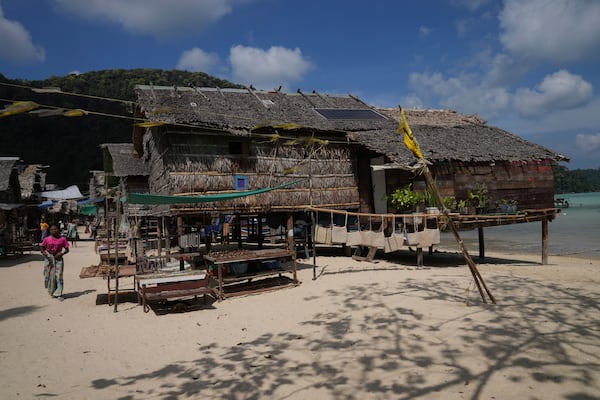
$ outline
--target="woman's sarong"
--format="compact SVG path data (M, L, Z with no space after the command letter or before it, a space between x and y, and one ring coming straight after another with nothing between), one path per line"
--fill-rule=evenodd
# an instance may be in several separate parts
M44 285L50 295L56 297L61 297L63 290L63 277L64 261L62 258L57 261L53 255L48 254L44 260Z

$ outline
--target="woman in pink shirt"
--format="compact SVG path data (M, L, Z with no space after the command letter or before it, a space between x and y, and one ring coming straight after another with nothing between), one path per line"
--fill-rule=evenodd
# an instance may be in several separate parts
M61 236L60 231L57 225L54 224L50 226L50 235L43 240L40 246L42 255L45 257L44 264L44 284L50 295L60 300L65 300L62 296L63 288L63 275L64 263L63 256L69 252L69 244L65 237Z

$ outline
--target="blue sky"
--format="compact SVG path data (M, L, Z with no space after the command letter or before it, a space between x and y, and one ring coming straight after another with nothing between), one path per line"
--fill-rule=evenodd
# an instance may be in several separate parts
M422 0L418 1L356 0L0 0L0 72L10 79L43 79L51 76L113 68L153 68L201 71L235 82L266 89L283 86L283 90L318 91L324 93L350 93L373 105L452 109L465 114L477 114L494 125L571 157L569 168L600 168L600 14L600 0Z

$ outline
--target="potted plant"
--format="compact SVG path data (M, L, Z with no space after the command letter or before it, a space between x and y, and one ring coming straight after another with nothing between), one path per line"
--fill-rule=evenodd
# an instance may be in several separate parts
M457 208L460 214L469 214L469 209L470 207L468 202L466 199L462 199L457 202Z
M498 206L501 212L506 213L512 213L516 212L518 203L516 200L512 199L500 199L498 202Z
M450 211L455 211L458 209L458 205L455 197L453 196L443 196L442 199L444 206Z
M408 211L414 211L418 205L424 204L424 196L422 193L413 191L411 183L397 189L388 196L390 202L399 212Z
M476 209L476 214L482 214L486 212L488 207L490 203L490 199L488 195L488 190L486 184L479 183L475 186L474 190L470 189L467 192L467 198L471 204L472 207L473 205Z

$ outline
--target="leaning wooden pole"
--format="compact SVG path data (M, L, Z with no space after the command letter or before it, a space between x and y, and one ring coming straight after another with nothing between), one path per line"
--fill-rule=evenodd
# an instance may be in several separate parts
M399 109L401 120L401 124L398 129L398 133L404 133L404 143L409 150L422 162L422 171L425 177L428 186L434 195L435 200L443 214L448 219L448 224L462 252L478 289L483 302L487 302L482 286L492 303L496 303L495 299L487 287L473 260L469 254L447 209L438 190L427 164L427 161L422 154L418 144L407 122L401 106Z
M433 193L437 204L445 218L447 218L448 224L461 250L470 270L480 294L483 302L487 303L482 287L486 290L485 291L493 304L497 303L496 302L494 297L491 293L484 281L466 247L460 236L447 208L444 203L427 165L424 165L423 172L429 187Z

